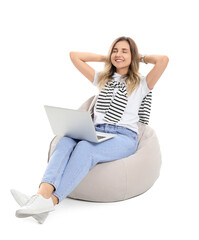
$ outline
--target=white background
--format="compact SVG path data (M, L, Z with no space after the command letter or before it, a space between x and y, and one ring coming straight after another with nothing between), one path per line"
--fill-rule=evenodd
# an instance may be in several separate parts
M55 239L134 239L138 240L153 239L198 239L199 235L198 228L199 201L198 192L199 175L198 170L198 102L197 98L198 90L198 45L199 41L198 28L198 6L196 0L185 1L181 0L165 1L151 0L133 1L127 0L119 1L113 0L105 1L81 0L66 1L36 0L32 1L26 0L5 0L0 2L0 105L1 121L0 128L1 194L1 234L4 239ZM15 217L15 212L18 207L8 190L15 188L30 195L35 193L47 163L47 155L49 144L53 136L43 106L45 104L76 109L91 96L96 94L97 90L73 65L69 57L69 51L93 52L106 55L111 44L115 38L125 35L133 38L137 44L140 53L167 55L170 59L168 67L156 85L153 94L153 100L150 126L154 128L160 141L163 162L160 177L151 189L141 196L117 203L92 203L66 199L58 206L56 211L50 214L44 225L38 225L33 218L19 219ZM152 65L140 64L140 72L145 75L151 70ZM99 71L103 69L104 63L89 63L92 67Z

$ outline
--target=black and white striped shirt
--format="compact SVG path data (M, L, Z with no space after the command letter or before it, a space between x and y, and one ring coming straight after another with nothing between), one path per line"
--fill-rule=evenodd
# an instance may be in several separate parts
M150 89L148 87L146 82L146 78L147 77L143 76L141 78L140 85L134 90L130 96L128 96L128 101L126 107L122 116L120 120L115 124L117 125L125 127L130 129L136 132L138 132L138 127L137 122L139 121L143 123L148 124L149 122L151 106L152 93ZM96 124L107 123L104 119L105 114L101 112L96 111L96 106L95 104L94 111L94 125ZM120 79L121 75L115 72L112 77L115 80L120 81ZM95 72L95 78L93 84L95 86L97 86L98 72ZM113 94L113 98L115 97L115 93L119 90L117 89L116 88ZM114 113L114 109L110 110ZM121 80L124 81L124 79Z
M150 91L143 99L139 109L138 116L139 114L139 122L143 123L148 125L150 118L151 107L152 101L152 91Z

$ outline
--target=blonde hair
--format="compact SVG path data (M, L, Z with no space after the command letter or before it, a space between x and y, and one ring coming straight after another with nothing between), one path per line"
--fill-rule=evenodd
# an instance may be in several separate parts
M134 40L129 37L122 36L113 41L110 48L105 62L104 69L103 71L99 72L98 81L98 88L101 89L104 87L107 82L112 80L112 76L116 70L116 68L111 62L111 56L113 49L117 42L122 41L126 41L129 43L131 55L131 63L129 66L128 73L122 76L123 77L128 77L126 78L127 88L127 92L128 96L132 93L135 88L140 84L140 75L138 71L139 71L139 58L138 49L134 41Z

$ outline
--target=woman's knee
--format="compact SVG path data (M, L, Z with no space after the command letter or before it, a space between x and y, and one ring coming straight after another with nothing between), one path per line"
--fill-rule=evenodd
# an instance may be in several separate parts
M91 143L85 140L81 140L83 141L79 141L77 144L76 148L84 150L89 150L91 145Z
M63 147L75 146L77 143L74 139L67 137L62 137L59 141L57 145L57 146L61 145Z

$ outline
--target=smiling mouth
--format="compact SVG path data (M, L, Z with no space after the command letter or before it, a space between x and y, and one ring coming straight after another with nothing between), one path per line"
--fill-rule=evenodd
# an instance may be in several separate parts
M123 62L124 60L117 59L114 61L119 62Z

